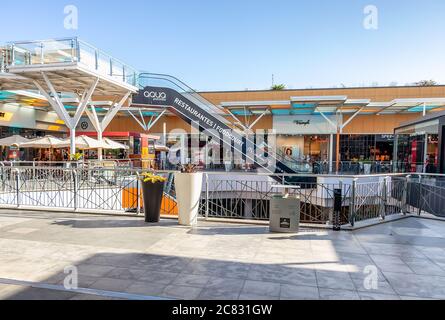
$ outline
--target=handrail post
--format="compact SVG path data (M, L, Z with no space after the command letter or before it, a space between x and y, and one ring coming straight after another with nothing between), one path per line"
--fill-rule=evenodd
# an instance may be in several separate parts
M71 39L71 62L75 62L76 60L75 56L76 54L75 43L74 39Z
M78 180L77 173L75 168L71 168L71 171L73 179L73 206L74 211L77 211L78 207Z
M381 202L380 213L382 219L385 220L386 216L387 198L387 193L388 187L387 185L388 181L388 177L384 177L382 188Z
M407 175L404 180L404 182L402 194L402 214L405 215L408 213L408 190L410 175Z
M137 215L140 215L141 211L140 194L140 177L139 172L136 172L136 197L137 205L136 203L137 208L137 212L136 210Z
M99 51L95 50L95 70L97 71L99 68L99 61L98 52Z
M207 221L209 217L209 177L207 173L205 175L206 196L205 201L206 205L205 218Z
M351 199L350 204L350 223L353 228L355 224L356 210L356 192L357 182L357 178L354 178L352 181Z
M422 193L423 188L422 187L422 176L423 175L419 174L419 198L418 209L418 213L419 217L421 215L422 207L423 196Z
M43 51L44 45L42 41L40 44L41 53L40 51L40 57L41 63L43 66L44 62L44 55Z
M11 66L15 66L15 46L13 43L11 46L11 58L10 56L11 61L10 62Z
M21 201L20 196L20 176L19 178L20 172L18 168L15 168L14 172L16 173L15 186L16 184L16 196L17 208L20 208Z

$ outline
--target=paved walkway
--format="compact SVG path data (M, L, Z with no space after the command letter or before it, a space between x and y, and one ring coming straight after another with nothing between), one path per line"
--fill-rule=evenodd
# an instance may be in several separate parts
M173 220L164 220L158 225L147 225L140 219L121 217L78 215L63 213L35 213L3 210L0 214L0 299L158 299L162 298L181 299L407 299L428 298L445 299L445 222L423 219L409 218L354 232L337 232L322 230L304 230L299 235L269 234L267 227L203 222L195 229L181 227ZM67 276L73 265L78 273L78 290L66 290Z

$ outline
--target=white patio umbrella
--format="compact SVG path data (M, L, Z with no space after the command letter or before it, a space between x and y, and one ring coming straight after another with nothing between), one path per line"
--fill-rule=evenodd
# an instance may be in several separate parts
M20 148L40 148L51 149L50 155L50 159L51 161L52 154L52 150L56 148L61 148L61 146L60 146L63 141L60 139L53 136L45 136L45 137L34 139L28 142L18 144Z
M106 148L106 143L100 141L90 137L83 135L82 136L78 136L75 140L76 148L83 150L92 149ZM70 138L64 140L60 143L58 147L63 147L61 148L70 147Z
M6 146L4 147L14 146L18 146L22 143L29 142L32 140L23 137L19 135L14 135L9 137L1 139L0 140L0 146Z
M129 148L129 147L123 144L117 142L108 138L103 138L103 142L108 146L103 148L106 149L111 149L116 150L121 149L128 150Z
M53 136L45 136L45 137L34 139L27 142L21 143L20 142L19 147L24 148L52 148L50 149L56 148L60 148L61 143L62 144L63 140L60 139Z

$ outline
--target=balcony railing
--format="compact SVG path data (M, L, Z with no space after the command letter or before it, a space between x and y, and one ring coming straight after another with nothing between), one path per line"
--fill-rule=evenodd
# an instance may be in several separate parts
M100 74L108 76L116 80L135 86L137 85L138 72L133 68L108 54L89 44L76 38L67 38L65 39L55 39L38 41L18 42L9 43L8 48L11 53L11 66L24 66L53 65L71 63L78 63L83 66Z
M141 213L141 184L138 178L142 171L129 168L60 167L12 167L0 165L0 207L25 209L64 210L79 212L133 214ZM314 224L329 224L333 222L335 190L341 190L341 210L339 219L342 225L353 225L357 222L372 219L384 219L389 215L412 214L429 214L444 217L443 203L445 203L445 175L410 174L390 174L386 175L357 176L318 175L315 183L306 183L299 188L289 190L301 200L301 221ZM269 202L274 195L281 194L282 190L276 187L277 178L288 184L293 184L285 177L294 175L276 175L252 173L237 173L205 172L201 195L200 215L207 218L223 218L257 220L269 220ZM173 175L174 171L159 171L168 179L165 187L161 213L165 215L178 215Z

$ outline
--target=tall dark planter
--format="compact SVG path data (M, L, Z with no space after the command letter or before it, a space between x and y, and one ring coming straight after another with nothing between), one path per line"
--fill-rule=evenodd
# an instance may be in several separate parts
M154 183L148 182L142 182L143 199L144 205L145 218L145 222L150 223L156 223L160 221L160 213L163 195L164 186L164 182L158 182Z

